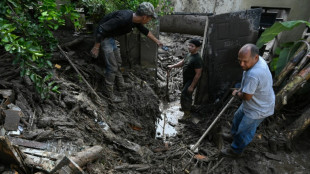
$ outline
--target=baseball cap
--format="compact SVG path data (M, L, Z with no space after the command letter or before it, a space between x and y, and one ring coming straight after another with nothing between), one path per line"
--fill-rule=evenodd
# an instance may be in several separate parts
M138 14L143 15L152 16L153 18L157 18L157 14L155 13L154 6L149 2L142 2L138 7L137 12Z

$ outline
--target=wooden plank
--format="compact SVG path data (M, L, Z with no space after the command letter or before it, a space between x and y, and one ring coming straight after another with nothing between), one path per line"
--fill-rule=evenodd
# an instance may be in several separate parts
M25 154L26 158L25 160L24 160L26 164L34 167L45 171L50 173L53 169L56 164L56 161L45 158L43 158L35 156L29 154Z
M36 141L32 141L24 139L18 138L8 137L12 144L15 145L26 147L38 149L44 150L45 148L46 150L48 145L45 143L38 142Z
M32 155L45 158L50 159L55 161L59 159L63 158L64 155L51 152L44 151L35 149L27 148L23 148L25 149L21 149L22 152L26 154Z
M29 172L25 166L20 153L17 151L15 149L11 144L7 137L3 137L5 136L0 136L0 163L5 164L10 166L14 169L20 173L29 173Z

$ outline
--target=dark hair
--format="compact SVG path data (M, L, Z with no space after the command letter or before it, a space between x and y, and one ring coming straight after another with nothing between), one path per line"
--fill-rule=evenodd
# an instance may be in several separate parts
M251 54L252 59L253 58L257 55L259 55L259 49L256 45L252 44L248 44L249 48L250 46Z
M201 45L201 44L200 40L196 39L192 39L188 42L193 44L197 47L200 47Z

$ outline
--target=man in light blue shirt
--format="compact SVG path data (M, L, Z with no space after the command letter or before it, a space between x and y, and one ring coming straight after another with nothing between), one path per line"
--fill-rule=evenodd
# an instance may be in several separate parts
M242 99L242 104L235 113L232 126L231 133L233 137L233 141L230 148L221 150L222 154L229 156L240 156L242 152L245 148L252 140L255 134L257 128L262 121L267 117L273 115L274 111L275 101L275 97L274 92L272 86L273 82L271 73L267 64L263 58L258 55L259 49L255 45L251 44L245 44L240 50L238 54L238 58L240 66L244 70L243 75L240 91L234 90L232 95L235 95Z

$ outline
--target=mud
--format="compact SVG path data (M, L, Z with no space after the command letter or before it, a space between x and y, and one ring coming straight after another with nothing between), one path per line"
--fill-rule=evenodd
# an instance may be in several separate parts
M116 91L116 95L123 97L123 102L118 104L112 103L103 96L103 63L102 58L94 59L90 57L89 52L93 43L92 37L86 36L84 41L73 47L65 48L75 64L95 90L100 97L96 99L68 62L56 51L52 63L61 65L61 69L57 69L53 78L60 87L60 95L51 93L51 97L43 102L35 92L34 87L28 77L19 78L18 67L11 64L12 58L1 49L1 55L5 55L0 60L0 89L13 89L16 96L15 104L22 109L26 121L33 124L27 127L23 122L19 123L23 130L18 137L23 139L39 141L48 144L46 151L61 153L69 156L91 146L100 145L104 148L102 158L82 168L87 173L202 173L307 173L310 168L309 163L309 129L297 140L292 144L288 144L281 134L281 130L285 125L285 121L275 123L279 115L264 121L260 127L254 140L245 151L242 157L237 159L222 157L219 153L220 149L229 146L229 142L223 140L219 133L229 131L233 115L241 101L237 101L229 107L215 127L203 141L198 148L198 153L207 157L203 159L192 158L193 156L188 149L189 145L194 145L224 105L225 101L205 106L192 106L193 122L178 123L177 119L182 115L179 104L180 91L182 82L182 69L174 69L169 80L169 97L167 102L166 94L165 67L169 64L178 62L187 52L186 44L189 39L197 36L161 33L160 39L170 49L166 51L159 49L158 73L163 79L153 77L145 70L138 67L124 70L125 81L132 84L132 88L124 92ZM56 35L62 44L76 38L69 32L65 31ZM10 167L0 164L0 172L13 172ZM3 126L3 119L1 119L0 130Z

